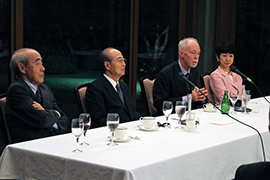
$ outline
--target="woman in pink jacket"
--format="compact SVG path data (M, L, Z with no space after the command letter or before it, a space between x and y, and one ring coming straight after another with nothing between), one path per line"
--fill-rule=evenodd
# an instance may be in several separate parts
M235 48L233 44L229 42L223 42L219 44L218 44L216 48L216 54L215 54L217 61L219 64L218 68L213 72L211 73L210 78L210 85L212 90L214 94L215 102L216 106L220 104L220 98L224 96L224 91L228 91L229 98L230 96L230 91L235 90L239 91L239 98L237 99L241 99L242 93L242 80L241 76L231 71L230 68L234 61L234 58Z

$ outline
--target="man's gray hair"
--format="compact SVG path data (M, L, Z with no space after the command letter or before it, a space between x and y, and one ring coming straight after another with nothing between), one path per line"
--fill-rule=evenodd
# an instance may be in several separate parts
M17 75L20 76L20 71L18 67L18 63L23 63L26 67L28 64L28 57L29 59L28 54L29 50L33 50L35 51L34 49L28 48L22 48L17 50L13 53L10 63L10 67L13 72Z
M98 61L99 65L101 70L105 73L106 69L104 65L104 62L112 62L111 57L110 50L114 49L116 48L109 47L105 49L100 53Z
M192 37L188 37L183 39L179 42L178 47L178 51L182 50L184 53L186 50L186 46L187 48L188 41L192 40L197 42L198 44L198 40Z

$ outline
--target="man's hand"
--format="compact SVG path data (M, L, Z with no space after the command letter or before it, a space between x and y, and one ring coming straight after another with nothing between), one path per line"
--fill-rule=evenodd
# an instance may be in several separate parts
M42 104L37 103L39 102L34 101L33 102L32 106L37 109L40 110L46 110L40 105Z
M201 88L200 91L205 95L203 95L198 91L195 89L192 91L192 100L193 102L206 100L206 97L204 96L208 96L208 93L206 89L205 88Z

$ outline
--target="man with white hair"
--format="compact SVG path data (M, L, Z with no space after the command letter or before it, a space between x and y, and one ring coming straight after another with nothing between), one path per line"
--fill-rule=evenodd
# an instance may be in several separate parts
M198 42L195 38L185 38L180 41L178 47L178 51L179 57L177 61L175 61L162 69L158 74L153 87L153 93L154 105L159 112L160 115L162 115L162 107L163 101L172 101L175 105L175 102L179 100L188 101L187 95L192 94L193 109L202 104L200 103L207 98L204 97L208 95L206 88L199 89L205 94L203 95L192 87L191 87L185 82L179 79L179 74L180 72L188 78L193 84L197 85L198 76L198 72L195 68L199 62L199 58L201 51Z

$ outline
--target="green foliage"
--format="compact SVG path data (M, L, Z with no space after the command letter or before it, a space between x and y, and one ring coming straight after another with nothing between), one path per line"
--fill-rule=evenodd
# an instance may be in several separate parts
M76 62L73 62L70 56L62 56L59 54L51 54L53 55L48 55L43 61L44 66L46 69L46 74L67 74L74 73L78 71L78 69L75 63Z
M45 74L52 74L54 75L59 74L57 75L64 74L72 74L77 72L78 70L77 64L77 60L75 56L71 54L67 48L63 47L55 46L57 47L50 47L41 43L37 42L36 40L33 44L26 42L26 46L24 47L30 47L37 50L40 53L43 60L43 64L45 68Z

